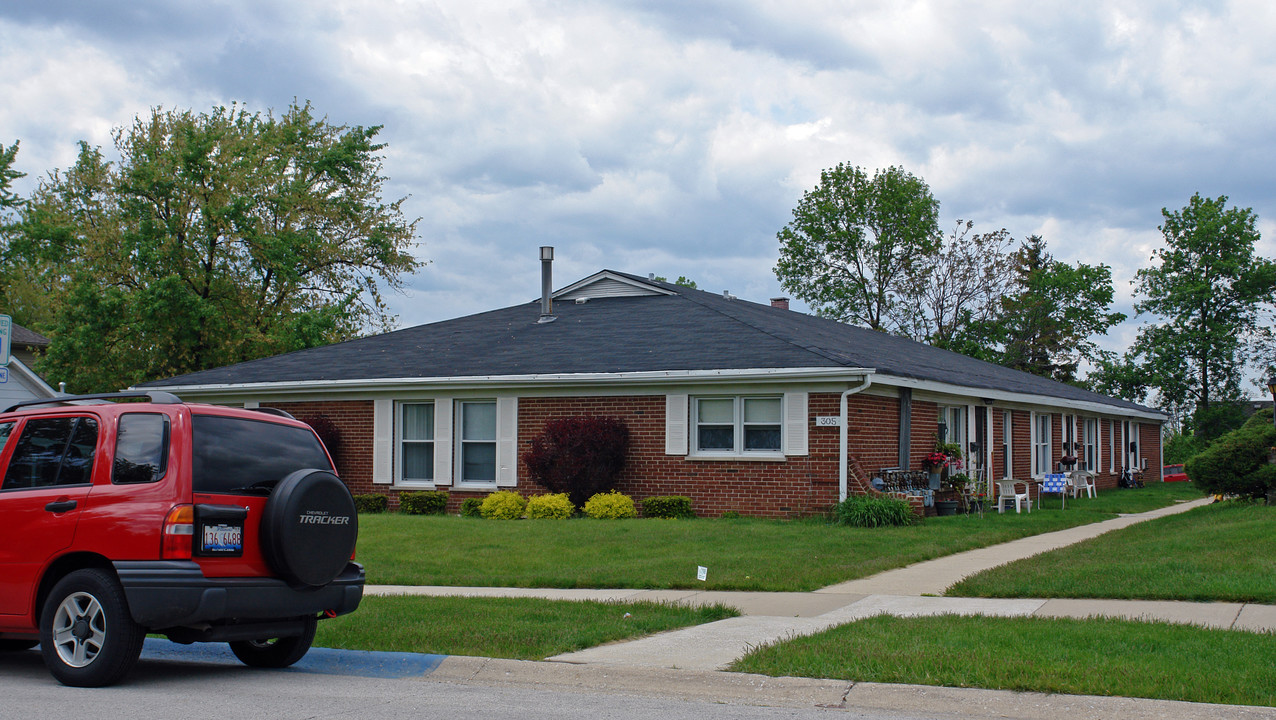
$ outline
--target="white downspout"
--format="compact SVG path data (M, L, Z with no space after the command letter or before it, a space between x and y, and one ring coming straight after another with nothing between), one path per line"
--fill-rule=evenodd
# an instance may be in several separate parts
M871 375L865 374L861 386L848 389L841 394L840 401L840 449L839 472L839 502L845 500L848 494L848 396L861 392L869 387L872 381Z

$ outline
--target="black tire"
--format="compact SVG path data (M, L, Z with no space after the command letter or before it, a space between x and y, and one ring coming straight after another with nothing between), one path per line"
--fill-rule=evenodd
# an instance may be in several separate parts
M353 498L347 486L331 472L309 469L293 472L278 483L272 491L261 519L260 532L262 554L274 572L296 587L320 587L328 584L346 568L355 549L358 531L357 514Z
M70 573L55 584L43 606L40 622L40 642L43 658L52 675L63 684L78 687L100 687L117 683L131 670L140 656L145 632L130 616L125 595L112 573L98 569L83 569Z
M12 652L28 650L36 646L39 641L37 640L0 639L0 652Z
M297 636L249 641L235 641L229 643L230 648L239 660L248 666L263 668L281 668L290 666L300 660L308 651L313 641L317 625L317 618L312 616L307 618L301 635Z

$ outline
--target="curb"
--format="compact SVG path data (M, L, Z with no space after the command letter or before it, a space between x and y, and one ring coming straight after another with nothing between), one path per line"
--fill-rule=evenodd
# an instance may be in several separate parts
M450 656L421 681L467 685L514 687L540 691L614 694L772 707L878 710L927 716L968 715L1013 717L1025 720L1079 720L1121 718L1125 720L1215 720L1223 718L1276 720L1276 708L1211 704L1119 697L1085 696L961 688L873 683L852 683L838 680L776 677L739 673L587 665Z

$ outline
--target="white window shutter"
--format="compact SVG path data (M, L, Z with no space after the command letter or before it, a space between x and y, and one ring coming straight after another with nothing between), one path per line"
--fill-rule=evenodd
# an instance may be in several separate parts
M373 420L373 447L372 480L373 484L391 484L393 480L393 465L394 445L393 420L394 406L393 399L374 399L373 404L374 415Z
M665 454L670 455L688 455L688 394L668 394L666 398L666 443Z
M518 420L517 397L510 396L497 398L497 464L496 483L498 487L515 487L517 483L517 469L518 455L517 436Z
M789 456L803 456L808 455L808 394L804 392L790 392L784 394L784 453Z
M454 422L453 400L449 398L435 398L435 409L434 460L435 458L434 479L434 485L451 485L453 476L453 450L455 443L452 430Z

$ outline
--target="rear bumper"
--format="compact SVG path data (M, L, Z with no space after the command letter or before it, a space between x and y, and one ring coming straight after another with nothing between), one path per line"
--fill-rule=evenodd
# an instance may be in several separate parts
M114 565L127 599L131 615L139 625L152 630L171 628L258 622L294 618L326 612L337 616L355 611L361 601L365 579L364 568L352 561L339 576L325 587L311 589L295 589L282 580L270 578L207 578L194 561L116 561Z

